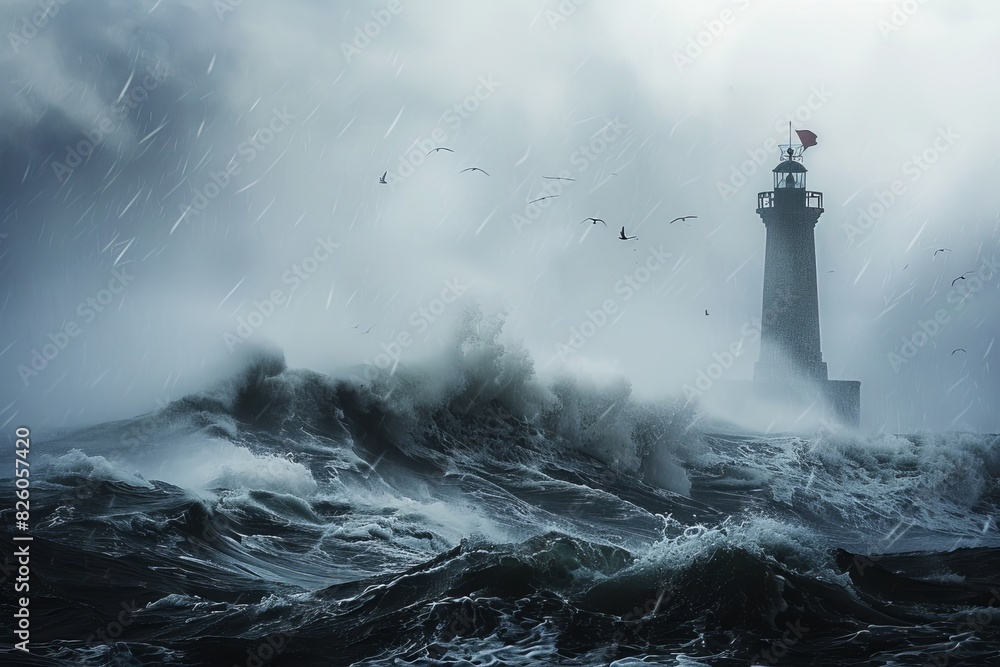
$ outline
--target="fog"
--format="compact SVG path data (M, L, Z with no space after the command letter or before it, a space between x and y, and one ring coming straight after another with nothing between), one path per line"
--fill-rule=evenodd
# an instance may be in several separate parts
M355 365L415 364L449 346L453 323L474 303L487 313L506 312L505 336L527 347L542 378L565 369L595 377L624 376L638 397L676 397L723 358L725 379L748 379L758 355L765 230L755 211L792 126L816 132L819 143L804 153L809 189L824 192L824 211L816 228L822 346L831 379L862 380L862 425L869 430L998 430L995 332L1000 328L998 246L996 87L980 73L999 58L997 3L841 2L770 0L695 3L508 0L488 3L380 1L341 5L319 2L54 1L3 4L0 188L0 424L58 428L143 414L232 372L254 345L277 345L290 365L336 375ZM636 240L617 240L620 227Z

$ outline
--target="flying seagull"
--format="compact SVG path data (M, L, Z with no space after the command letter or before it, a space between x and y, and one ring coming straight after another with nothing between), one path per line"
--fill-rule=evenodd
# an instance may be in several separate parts
M575 179L566 177L553 177L543 176L544 179L555 180L560 180L575 181Z
M354 329L358 329L363 322L363 320L353 327L351 328Z
M684 221L688 219L695 219L698 217L693 215L688 215L690 216L686 216L678 217L670 221L669 225L670 224L677 221Z
M960 351L964 353L968 353L967 352L964 348L958 348L952 351L954 352L951 353L952 357L955 353Z
M438 147L428 151L427 155L428 155L435 152L443 150L450 152L454 152L452 149L444 147Z
M593 221L592 225L593 223L595 226L597 222L601 222L607 226L605 221L602 219L595 218L591 217L589 217L582 220L580 224L584 223L588 221Z
M968 271L952 281L951 286L954 286L955 282L966 279L965 276L971 273L974 273L974 271Z
M623 226L620 233L619 239L622 240L629 240L636 239L639 237L635 236L631 236L633 237L626 236L624 226Z
M460 173L463 173L467 171L479 171L483 173L488 176L489 176L489 174L483 170L477 167L474 167L470 168L462 169Z
M383 184L387 184L387 182L386 177L388 172L386 170L379 179L379 183Z
M364 333L363 331L361 335L367 334L373 329L376 324L373 324L372 326L368 328Z
M543 200L550 198L558 197L560 195L547 195L549 196L544 196L528 202L528 204Z
M705 315L708 316L709 316L709 313L707 309L705 311Z
M936 256L936 254L940 253L938 252L951 251L951 249L945 248L940 248L936 250L935 251L933 256L937 257Z

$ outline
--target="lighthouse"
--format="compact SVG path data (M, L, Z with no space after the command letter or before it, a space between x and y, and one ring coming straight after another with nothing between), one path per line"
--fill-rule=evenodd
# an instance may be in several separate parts
M785 158L773 170L774 183L773 190L759 193L757 212L766 227L765 258L761 326L761 352L754 370L754 381L788 381L806 378L821 381L827 381L827 370L821 351L814 227L823 211L823 193L806 190L806 170L793 148L788 147Z
M815 134L799 130L801 139L811 139L812 143L798 146L788 145L779 163L773 170L773 190L758 193L756 212L766 227L763 291L759 358L754 367L753 381L754 393L793 407L818 405L828 422L856 428L860 426L860 381L832 381L828 379L827 366L822 357L815 243L815 227L823 211L823 193L806 189L807 170L802 162L802 152L815 142Z

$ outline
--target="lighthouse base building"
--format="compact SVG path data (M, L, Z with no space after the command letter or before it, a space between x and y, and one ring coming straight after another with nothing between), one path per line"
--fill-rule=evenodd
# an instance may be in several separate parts
M860 381L842 380L827 380L819 382L804 382L773 380L726 381L706 402L715 406L721 414L734 415L742 421L749 421L764 430L794 430L799 426L816 428L833 432L846 428L856 430L860 428Z

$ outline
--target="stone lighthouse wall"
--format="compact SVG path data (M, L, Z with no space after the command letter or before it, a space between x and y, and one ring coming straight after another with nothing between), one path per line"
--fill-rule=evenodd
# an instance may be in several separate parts
M766 227L766 245L760 358L755 369L755 379L765 380L774 379L792 380L796 379L827 380L827 373L821 352L814 227L823 209L807 207L804 189L775 190L772 206L757 210Z

